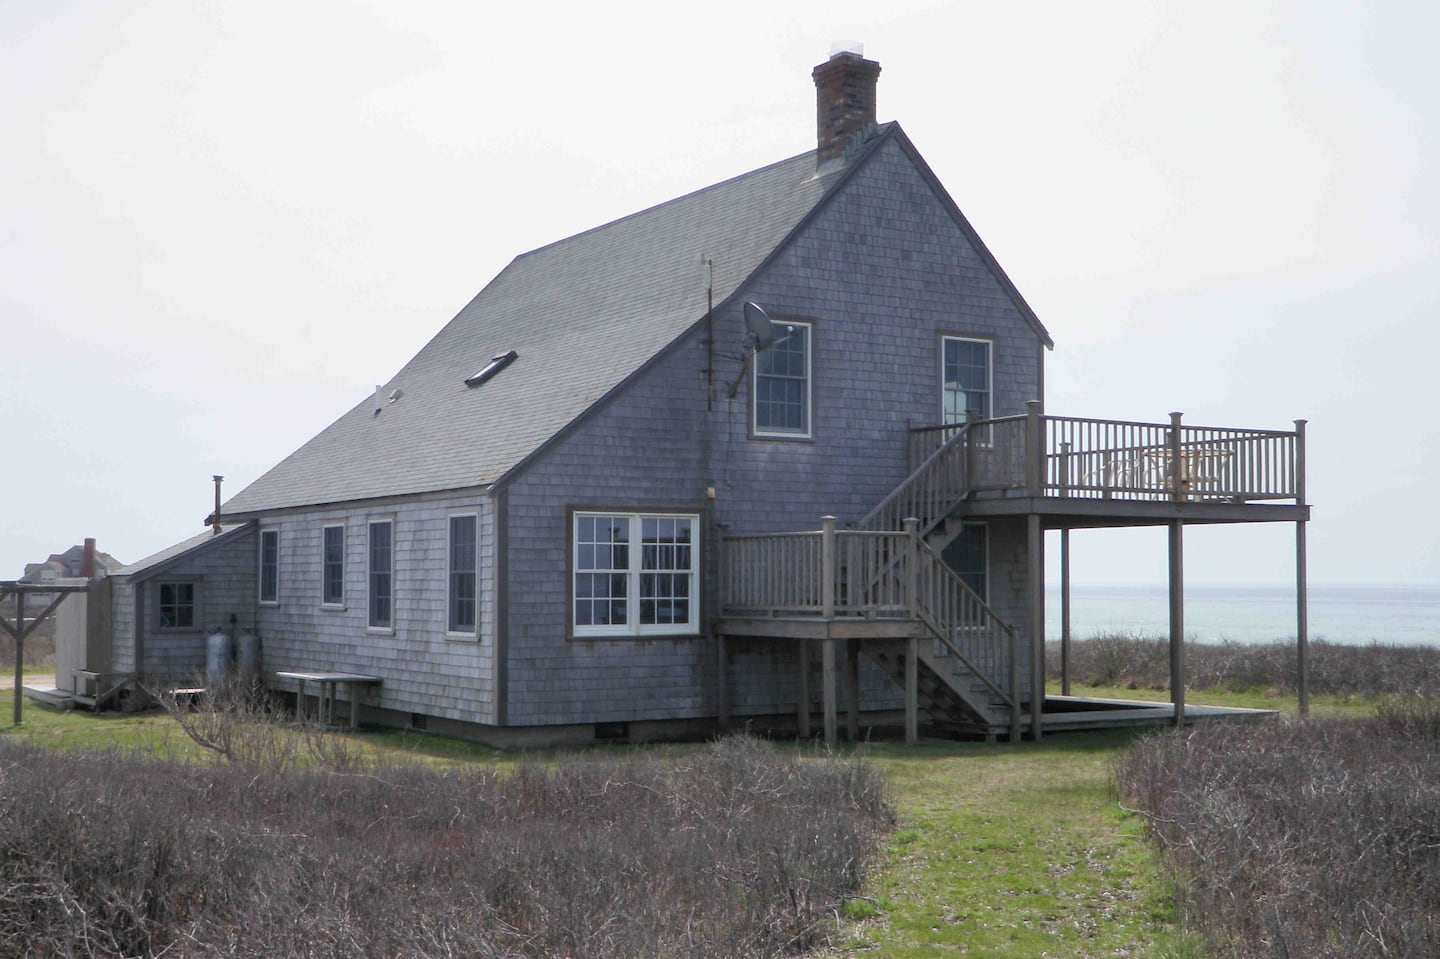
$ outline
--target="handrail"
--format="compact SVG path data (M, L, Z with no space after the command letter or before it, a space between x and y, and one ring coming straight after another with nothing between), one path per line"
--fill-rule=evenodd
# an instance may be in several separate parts
M1031 495L1132 500L1207 500L1239 503L1292 499L1303 504L1304 448L1298 423L1295 431L1187 425L1180 422L1178 413L1170 423L1038 415L1038 438L1027 434L1028 416L1007 416L965 424L909 428L912 462L926 437L956 433L927 457L898 490L918 481L915 477L966 428L971 435L965 467L966 495L1024 490Z
M920 519L920 535L925 535L946 518L957 504L968 495L968 469L971 426L967 423L942 428L956 430L878 504L854 525L855 530L899 530L905 518L914 517Z

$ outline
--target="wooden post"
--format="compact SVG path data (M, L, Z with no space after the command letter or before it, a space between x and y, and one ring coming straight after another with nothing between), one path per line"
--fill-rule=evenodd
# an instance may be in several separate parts
M1071 593L1069 541L1071 531L1067 528L1060 531L1061 610L1061 665L1062 695L1069 696L1071 692L1069 665L1071 637Z
M912 634L907 641L905 667L905 738L907 746L918 744L918 638Z
M1029 548L1029 588L1031 647L1030 691L1031 703L1031 731L1034 741L1039 742L1041 738L1044 689L1044 548L1043 532L1039 514L1032 513L1027 517Z
M907 745L915 745L918 741L918 660L919 638L913 634L907 639L905 659L905 735ZM912 625L919 622L919 557L920 553L919 518L908 517L903 520L903 526L908 542L907 565L905 583L905 600ZM969 454L969 444L973 442L973 431L967 434L967 465ZM967 411L967 420L973 422L972 411Z
M1184 725L1185 693L1184 629L1183 598L1183 521L1177 519L1170 522L1168 540L1170 647L1170 678L1175 724L1177 728Z
M1060 443L1058 484L1060 497L1069 497L1071 492L1071 468L1070 455L1071 445L1068 441Z
M826 745L833 746L837 745L836 674L836 659L835 640L827 636L822 642L822 684L824 733Z
M721 732L728 731L731 719L731 710L729 693L728 666L728 655L726 638L723 633L716 633L718 669L717 682L717 724Z
M799 642L798 707L797 721L798 735L801 740L807 740L811 737L810 694L809 678L810 670L810 641L802 638Z
M1309 715L1309 683L1307 565L1306 521L1298 521L1296 525L1296 564L1298 703L1299 714L1304 717Z
M821 517L822 526L821 589L822 617L828 620L834 616L835 610L836 529L837 518L831 514Z
M1027 401L1027 415L1025 433L1025 453L1027 494L1032 497L1039 497L1043 495L1044 476L1044 438L1041 411L1042 403L1038 400Z
M963 479L964 484L962 492L969 493L974 487L974 468L977 428L980 417L979 411L974 409L967 409L966 418L965 457Z
M860 692L859 687L860 665L860 638L852 637L847 641L846 658L846 680L848 696L847 727L847 738L852 743L859 741L859 712Z
M16 657L13 709L13 724L17 726L22 725L23 677L23 644L26 631L24 620L26 591L20 588L16 594L16 626L14 637Z
M1182 412L1170 412L1171 423L1169 441L1170 478L1172 487L1172 499L1178 502L1188 499L1188 477L1182 461L1181 424Z

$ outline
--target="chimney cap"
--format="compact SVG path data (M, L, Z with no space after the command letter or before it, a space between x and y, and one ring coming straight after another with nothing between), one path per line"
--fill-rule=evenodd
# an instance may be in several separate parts
M841 42L837 41L831 43L830 54L831 59L844 54L849 54L862 57L864 56L864 42L852 41Z

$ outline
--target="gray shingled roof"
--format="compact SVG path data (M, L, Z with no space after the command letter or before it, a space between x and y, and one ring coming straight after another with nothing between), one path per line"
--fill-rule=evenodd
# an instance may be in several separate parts
M210 529L164 549L141 560L109 571L109 575L134 577L158 572L183 556L188 556L200 551L215 547L234 538L256 524L252 521L238 524L222 524L222 531L218 536Z
M844 176L815 177L814 153L810 151L517 257L382 388L384 396L399 388L401 397L375 415L371 396L224 504L224 515L245 515L273 509L486 485L495 482L705 315L707 273L696 260L702 254L714 262L714 303L724 302ZM519 359L480 387L467 388L464 381L496 355L516 349Z

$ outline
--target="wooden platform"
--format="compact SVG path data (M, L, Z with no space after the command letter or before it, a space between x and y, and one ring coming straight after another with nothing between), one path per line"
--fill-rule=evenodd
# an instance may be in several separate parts
M1147 726L1173 726L1175 722L1174 705L1164 702L1089 698L1070 696L1047 696L1041 715L1042 733ZM1199 722L1222 721L1250 722L1274 719L1280 714L1275 710L1201 705L1187 702L1184 708L1184 719L1187 726Z

